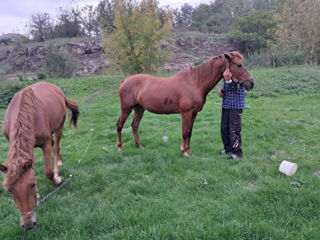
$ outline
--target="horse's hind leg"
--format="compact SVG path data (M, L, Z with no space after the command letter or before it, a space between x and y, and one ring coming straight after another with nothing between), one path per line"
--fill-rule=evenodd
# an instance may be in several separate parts
M55 133L55 139L53 147L54 159L54 172L58 172L58 166L62 166L63 164L62 159L60 153L60 141L62 137L63 129L63 123Z
M180 149L184 156L188 156L191 154L190 149L190 140L191 138L193 125L196 117L197 113L188 112L183 114L182 115L182 141Z
M134 110L135 113L134 116L133 120L131 124L132 129L134 138L135 144L137 148L143 148L143 147L140 142L139 137L138 130L140 122L143 116L144 112L145 109L140 105L135 105Z
M121 113L119 118L117 122L117 139L118 151L121 152L123 150L122 145L121 136L121 132L124 124L126 120L130 114L132 110L132 107L129 107L125 108L121 107Z

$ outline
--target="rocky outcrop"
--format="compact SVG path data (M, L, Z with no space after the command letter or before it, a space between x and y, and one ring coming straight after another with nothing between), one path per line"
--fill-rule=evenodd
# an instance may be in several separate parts
M167 72L176 72L207 60L213 56L218 55L225 51L229 46L227 39L215 39L204 36L203 38L181 37L177 38L174 47L173 45L171 60L166 63L162 66L162 71ZM0 45L0 74L4 75L8 74L27 73L37 73L42 71L47 50L50 45L49 43L29 43L27 44L17 44L9 46ZM103 44L100 39L84 39L76 41L71 39L67 42L58 44L60 50L74 62L76 74L82 76L96 75L101 74L103 68L109 67L109 63L104 55Z
M187 37L181 37L176 40L176 44L173 48L173 58L169 61L163 65L163 69L168 72L176 72L180 70L189 68L189 66L193 66L201 63L204 61L208 60L212 57L220 54L224 52L231 47L231 46L227 39L214 39L206 37L195 38Z

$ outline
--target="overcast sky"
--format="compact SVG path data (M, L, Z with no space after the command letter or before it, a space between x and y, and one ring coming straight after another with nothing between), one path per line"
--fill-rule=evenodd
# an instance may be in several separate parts
M97 0L33 0L0 0L0 35L7 33L26 33L26 29L25 26L29 20L31 15L37 13L48 13L53 16L56 15L60 6L64 7L66 6L70 6L72 1L76 4L81 6L86 4L95 5L101 1ZM176 8L181 6L182 4L187 3L194 7L202 3L208 3L214 0L158 0L160 6L164 6L168 5L172 8Z

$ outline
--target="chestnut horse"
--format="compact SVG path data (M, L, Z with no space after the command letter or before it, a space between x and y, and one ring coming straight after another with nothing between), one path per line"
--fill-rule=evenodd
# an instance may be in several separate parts
M34 147L41 147L43 152L45 161L45 175L51 180L54 185L60 184L62 180L59 174L58 166L62 166L62 160L59 153L60 149L59 143L62 136L64 122L66 115L66 106L73 112L70 121L77 128L78 109L78 105L66 97L61 89L50 83L44 82L40 82L29 86L16 93L9 105L4 118L3 125L3 132L10 144L8 157L6 165L0 164L0 169L5 175L4 186L11 194L15 203L19 209L21 225L25 230L32 229L36 223L36 216L34 210L36 202L37 191L35 175L33 168L35 163L34 156ZM54 169L52 169L51 160L52 145L54 156ZM53 133L55 133L55 142L52 137Z
M122 81L119 90L121 113L117 123L117 136L118 152L122 151L121 131L127 118L133 109L134 111L134 117L131 125L136 147L142 148L139 138L138 131L139 124L142 118L145 109L153 113L160 114L181 114L182 118L182 141L180 149L184 156L190 156L190 141L193 125L198 112L202 110L207 95L221 79L226 68L229 68L232 74L234 82L243 86L248 90L252 89L254 85L254 81L242 63L242 55L238 52L233 51L213 58L212 59L186 71L182 71L171 77L158 77L141 74L134 75Z

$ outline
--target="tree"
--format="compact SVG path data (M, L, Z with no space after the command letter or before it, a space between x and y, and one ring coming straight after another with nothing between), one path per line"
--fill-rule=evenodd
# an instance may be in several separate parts
M309 57L310 62L316 62L320 63L320 1L318 0L306 0L302 1L298 0L287 0L283 5L279 5L277 9L276 8L275 19L278 24L275 33L275 37L280 48L285 49L292 49L304 51L305 55Z
M81 10L81 17L80 15L81 25L82 25L87 36L89 36L96 35L94 36L100 35L101 32L97 15L97 12L92 5L85 5Z
M193 8L192 6L186 3L179 8L181 9L177 9L174 11L175 27L178 29L186 30L190 28L192 22L192 18Z
M268 47L268 42L273 40L274 35L275 23L272 17L272 12L268 11L259 11L250 15L236 18L233 26L231 30L228 34L228 38L230 39L234 46L242 52L246 54L255 53L253 52L258 52L262 49Z
M192 29L209 32L223 33L228 31L230 27L233 20L233 17L230 10L229 5L229 1L223 0L217 0L209 4L201 4L196 8L194 9L192 17Z
M101 30L106 32L111 33L115 30L114 22L115 18L115 11L114 7L115 3L114 0L101 0L98 5L96 10L97 12L97 16L98 20Z
M209 9L209 5L205 4L200 4L194 11L192 17L192 29L196 29L200 31L207 31L206 24L207 19L209 18L211 14Z
M52 38L53 32L53 21L48 13L37 13L33 15L32 15L30 20L29 27L30 34L33 40L41 42Z
M56 37L65 37L69 38L74 37L84 36L85 34L81 26L81 12L78 8L78 7L73 6L69 9L66 9L60 8L60 13L58 16L58 22L56 26L55 27L55 31Z
M139 4L133 1L119 0L115 0L115 19L114 23L115 27L115 31L109 36L104 36L105 50L107 56L111 58L113 63L113 67L118 67L126 74L133 74L137 73L155 71L160 64L165 60L169 53L169 48L170 44L164 44L169 41L172 21L172 15L170 11L165 14L158 8L156 0L142 0Z

